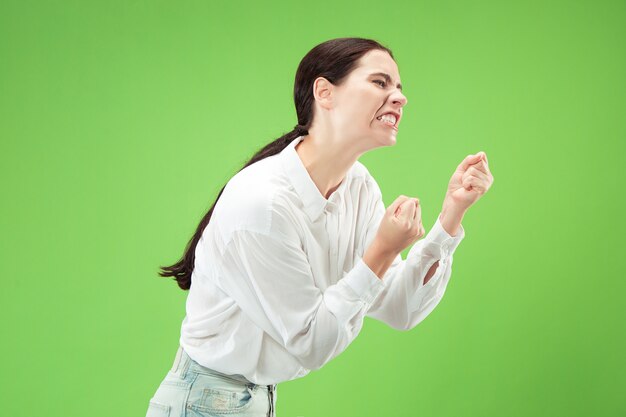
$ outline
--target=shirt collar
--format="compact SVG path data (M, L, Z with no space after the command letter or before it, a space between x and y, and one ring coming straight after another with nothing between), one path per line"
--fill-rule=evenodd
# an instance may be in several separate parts
M285 174L299 196L303 204L303 209L307 214L311 221L315 221L322 213L326 209L332 210L337 208L338 204L341 200L347 183L351 177L353 167L348 171L344 179L338 188L333 192L328 200L324 198L313 181L296 151L295 147L299 142L303 140L303 136L299 136L290 143L281 153L281 157Z

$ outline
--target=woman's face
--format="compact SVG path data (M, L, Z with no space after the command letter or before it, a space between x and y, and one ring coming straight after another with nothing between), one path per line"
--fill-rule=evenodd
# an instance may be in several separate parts
M403 108L407 103L407 98L403 95L398 68L395 62L387 52L379 50L372 50L366 54L359 60L356 68L351 72L342 85L333 87L332 110L329 115L333 127L343 140L349 139L354 140L358 147L365 151L374 147L394 145ZM382 115L395 112L395 123L379 119Z

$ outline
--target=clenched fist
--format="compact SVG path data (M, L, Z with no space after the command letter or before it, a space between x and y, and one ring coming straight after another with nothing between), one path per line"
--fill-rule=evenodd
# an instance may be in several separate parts
M445 199L447 203L453 205L457 209L466 210L487 192L493 183L494 179L490 171L486 154L481 151L476 154L467 156L458 166L449 183Z
M384 251L397 254L415 242L425 234L424 228L422 224L421 213L421 207L418 199L400 195L386 210L385 214L381 222L375 239L378 246Z

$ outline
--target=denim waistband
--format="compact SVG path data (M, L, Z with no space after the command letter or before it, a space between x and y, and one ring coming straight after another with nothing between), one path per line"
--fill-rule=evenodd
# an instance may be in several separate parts
M202 374L210 375L230 380L234 382L238 382L244 385L255 387L256 385L241 375L237 374L232 375L224 374L212 369L202 366L191 358L189 356L181 346L179 346L173 365L170 372L183 376L190 370ZM262 387L268 387L263 385Z

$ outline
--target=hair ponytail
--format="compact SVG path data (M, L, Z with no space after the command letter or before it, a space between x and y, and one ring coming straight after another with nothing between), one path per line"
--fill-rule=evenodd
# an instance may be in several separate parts
M179 287L184 290L189 290L191 283L191 275L194 267L195 257L195 249L201 237L204 230L209 223L211 217L215 206L226 186L225 184L218 194L216 199L211 207L201 220L194 234L187 244L182 258L176 263L170 266L161 267L159 274L162 277L173 277L177 282ZM284 135L267 145L256 153L240 170L260 160L279 153L293 140L302 134L302 130L296 126L292 131Z
M300 63L296 74L294 90L294 99L299 122L292 131L280 137L259 150L240 170L263 159L279 153L289 145L296 138L307 134L312 122L314 97L312 92L314 80L318 77L323 77L335 85L340 85L355 66L359 58L371 50L377 49L387 51L393 59L392 51L373 40L360 38L338 38L319 44L306 54ZM186 245L183 255L179 261L172 265L160 267L159 276L164 277L172 277L181 289L186 290L190 288L195 259L195 250L204 230L209 223L215 206L227 185L223 186L211 207L201 220L194 234Z

